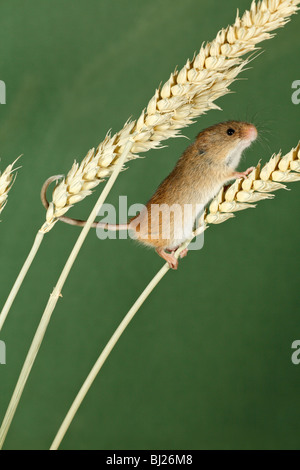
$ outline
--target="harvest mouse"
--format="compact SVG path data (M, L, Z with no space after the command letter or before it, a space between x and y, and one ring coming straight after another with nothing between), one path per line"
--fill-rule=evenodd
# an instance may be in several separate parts
M240 161L243 150L250 146L257 136L257 129L253 124L239 121L226 121L212 126L200 132L193 143L185 150L172 171L162 182L154 194L140 213L126 224L118 225L94 222L93 227L101 227L110 230L133 230L136 239L143 244L153 247L160 256L167 261L171 269L177 269L178 261L174 255L177 248L191 235L195 221L199 213L218 192L224 184L231 180L239 178L244 178L255 168L252 167L243 172L235 172ZM47 210L49 204L46 198L46 190L55 177L47 179L42 189L41 197L43 203ZM70 224L83 226L86 222L62 216L60 220ZM187 254L187 248L180 254L181 258ZM160 208L169 208L169 211L160 211ZM167 220L163 219L167 212Z

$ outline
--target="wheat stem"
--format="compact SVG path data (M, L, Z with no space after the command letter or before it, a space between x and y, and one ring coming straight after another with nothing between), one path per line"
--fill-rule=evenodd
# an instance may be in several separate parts
M114 171L109 179L97 201L88 219L77 240L54 289L50 296L29 350L22 369L3 421L0 430L0 450L4 442L25 386L36 357L43 339L54 309L59 298L63 287L70 271L83 244L92 224L96 217L112 187L134 142L130 139L127 143L124 149L123 154L116 165Z
M32 247L17 278L0 314L0 332L2 328L7 316L13 302L27 273L30 267L41 244L44 236L44 233L39 230L36 236Z
M167 262L151 281L133 305L115 331L103 350L89 374L77 395L62 424L49 450L56 450L59 446L73 419L82 402L91 386L106 360L122 334L148 296L164 276L167 272L169 268Z
M69 427L76 413L94 381L112 350L135 315L152 291L162 279L169 270L170 269L167 262L163 266L153 278L135 302L123 319L113 334L98 358L78 393L69 410L49 450L57 450ZM176 252L175 256L178 257L182 250L189 244L191 240L187 241Z

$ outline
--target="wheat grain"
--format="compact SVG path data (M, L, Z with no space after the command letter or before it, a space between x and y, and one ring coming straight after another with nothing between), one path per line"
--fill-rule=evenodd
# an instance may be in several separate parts
M220 109L213 101L229 92L229 86L249 62L248 58L242 60L241 56L257 50L256 44L273 36L270 32L284 25L289 21L289 17L297 11L300 0L264 0L257 3L253 1L250 8L240 19L238 11L234 24L220 31L212 42L202 45L200 51L192 60L188 60L181 70L175 70L170 76L169 80L157 90L140 116L136 121L127 121L122 130L112 136L109 131L103 142L95 149L90 150L80 164L75 162L66 177L55 187L50 205L46 214L46 221L41 230L45 232L49 231L58 219L66 213L72 205L88 196L91 192L103 179L111 174L130 136L135 134L133 146L128 156L127 161L137 158L138 154L161 146L161 142L171 137L178 136L181 129L192 123L196 117L211 109Z

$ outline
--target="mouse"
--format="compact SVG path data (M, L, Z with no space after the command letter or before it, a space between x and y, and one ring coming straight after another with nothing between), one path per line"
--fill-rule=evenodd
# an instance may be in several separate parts
M138 215L129 220L127 224L110 224L98 222L94 222L92 226L112 230L131 230L135 239L142 244L155 249L157 253L168 263L170 268L176 270L178 266L178 260L174 254L178 247L191 236L197 218L204 208L227 182L240 178L246 178L256 167L250 167L242 172L235 171L242 157L242 152L256 140L258 132L254 124L242 121L232 120L213 125L201 131L192 144L188 146L179 159L171 172L161 183L153 195ZM46 196L46 192L49 185L57 177L51 177L44 183L41 193L41 199L46 210L49 206ZM63 216L58 219L71 225L83 226L87 222ZM187 248L180 253L180 258L186 256L188 252Z

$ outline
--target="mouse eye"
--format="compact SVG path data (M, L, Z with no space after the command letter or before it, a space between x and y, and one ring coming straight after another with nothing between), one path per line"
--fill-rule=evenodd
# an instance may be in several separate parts
M235 132L235 130L231 128L227 129L227 134L230 136L234 134Z

